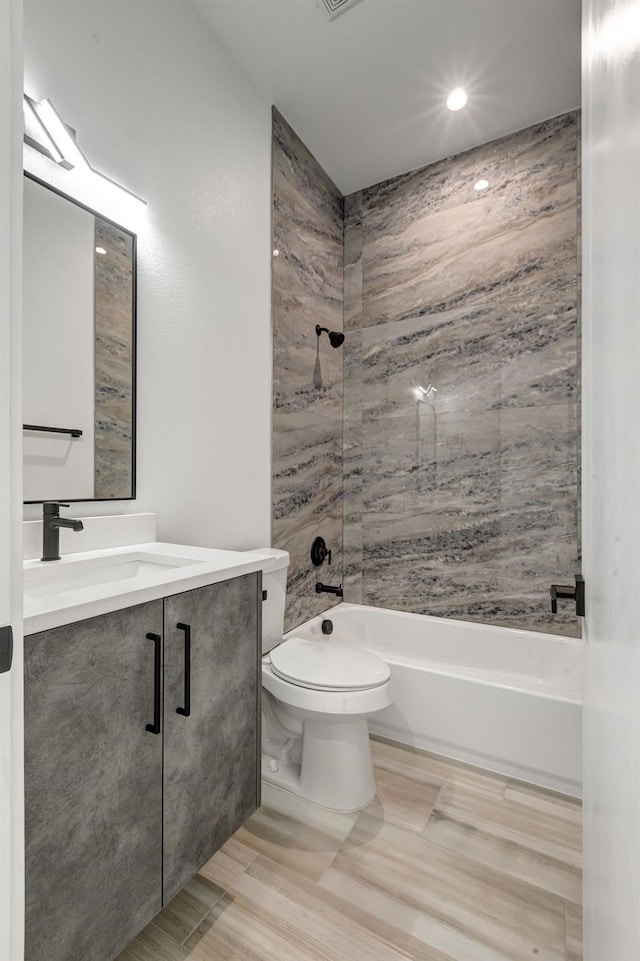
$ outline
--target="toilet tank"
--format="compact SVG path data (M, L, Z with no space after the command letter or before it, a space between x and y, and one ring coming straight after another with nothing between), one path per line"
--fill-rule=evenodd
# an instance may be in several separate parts
M262 654L266 653L282 642L284 630L284 618L286 598L287 574L289 563L289 556L288 552L271 548L252 549L251 553L265 556L262 586L267 595L262 605Z

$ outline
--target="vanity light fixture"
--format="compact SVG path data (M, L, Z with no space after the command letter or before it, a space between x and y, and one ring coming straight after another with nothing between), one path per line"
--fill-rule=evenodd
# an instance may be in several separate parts
M24 93L23 99L25 119L25 143L53 161L59 166L72 173L74 182L92 194L114 196L114 189L120 198L125 198L139 208L146 208L146 201L93 168L78 145L74 130L63 121L50 100L47 99L37 102Z
M63 157L67 161L75 168L85 168L90 169L88 162L79 148L73 135L67 128L57 113L50 100L46 99L38 103L34 103L34 108L46 130L58 147Z
M478 192L486 190L489 186L489 182L485 179L479 179L474 185L474 190L478 191Z
M458 111L466 105L468 98L466 91L463 88L459 87L451 91L446 102L448 108L452 111Z
M23 101L24 123L25 128L24 137L26 142L38 149L44 148L56 163L63 164L65 159L50 135L36 108L36 103L24 94Z

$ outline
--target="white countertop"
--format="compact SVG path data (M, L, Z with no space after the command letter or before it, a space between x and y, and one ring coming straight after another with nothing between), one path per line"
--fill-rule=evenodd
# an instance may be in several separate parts
M279 563L267 553L221 550L155 542L65 555L57 561L28 560L24 562L24 634L28 635L114 611L219 582L249 573L273 569Z

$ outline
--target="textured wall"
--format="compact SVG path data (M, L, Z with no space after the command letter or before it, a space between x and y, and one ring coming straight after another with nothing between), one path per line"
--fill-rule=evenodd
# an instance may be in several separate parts
M342 580L342 438L343 424L342 391L343 348L333 349L324 333L319 340L315 333L316 323L337 331L343 327L343 202L340 193L276 109L273 114L273 249L273 322L274 349L273 388L273 545L290 552L286 630L329 607L336 599L314 593L316 581L339 585ZM332 565L315 569L310 560L310 546L317 535L322 535L333 552Z
M576 114L568 114L350 196L345 201L345 541L346 599L397 609L436 614L511 626L579 634L576 616L550 617L548 588L551 581L570 582L578 567L577 193L578 143ZM433 384L439 392L427 402L417 402L414 388ZM484 193L472 188L481 176L491 184Z
M73 516L157 511L159 540L239 550L269 543L271 520L270 480L271 358L270 287L271 193L271 116L268 95L255 89L189 2L171 0L135 3L126 0L27 0L25 7L25 89L37 98L50 97L65 119L77 129L79 141L93 165L142 196L149 203L138 227L137 501L76 504ZM140 97L145 101L144 122L140 114ZM167 130L175 148L167 150ZM37 518L35 505L25 515ZM171 62L171 72L158 68ZM120 219L104 208L102 214Z
M94 436L95 459L94 497L99 498L132 497L133 469L133 376L132 361L133 339L133 240L131 234L96 216L95 221L95 245L107 250L105 255L95 254L95 336L94 351L95 389L94 408L95 430Z

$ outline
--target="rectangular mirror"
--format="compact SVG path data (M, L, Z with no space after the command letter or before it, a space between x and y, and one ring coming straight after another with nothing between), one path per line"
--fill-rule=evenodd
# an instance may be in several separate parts
M24 184L24 300L23 339L24 502L129 499L135 497L135 459L136 239L135 235L25 173Z

